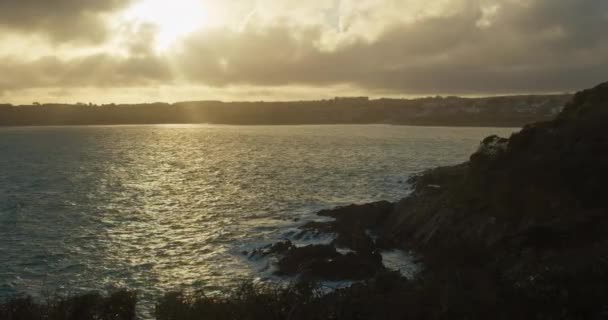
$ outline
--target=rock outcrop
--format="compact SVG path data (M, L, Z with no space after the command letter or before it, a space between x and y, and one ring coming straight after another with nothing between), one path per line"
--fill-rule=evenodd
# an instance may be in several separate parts
M491 249L503 248L512 252L514 247L525 246L555 245L575 242L581 242L593 236L600 236L603 232L595 233L608 219L608 199L604 194L604 186L608 181L608 82L593 89L578 93L554 121L539 123L527 126L507 140L494 137L487 138L467 163L455 167L434 169L417 178L415 191L411 196L399 202L386 220L384 228L384 238L420 248L448 248L454 246L473 245ZM555 241L547 239L551 234Z
M604 186L608 181L608 82L577 94L554 120L529 125L508 139L493 136L486 138L468 162L455 166L432 169L410 180L415 189L411 195L395 204L384 202L321 211L320 215L333 217L335 221L324 223L315 222L302 226L302 233L334 233L337 239L329 246L290 249L280 263L282 269L296 274L304 265L319 278L339 279L342 271L358 268L367 271L356 274L356 278L368 277L383 269L371 267L380 265L379 248L413 249L421 256L426 270L406 291L414 298L436 307L421 312L434 318L492 318L597 319L608 317L608 304L604 301L608 294L608 200ZM336 247L348 247L354 251L349 258L336 252ZM376 232L377 239L370 239L369 230Z
M460 286L471 295L485 301L486 307L516 308L526 315L536 314L548 318L571 319L599 318L606 315L604 297L608 296L608 200L605 185L608 181L608 82L591 89L578 93L555 120L529 125L506 140L495 137L487 138L467 163L453 167L433 169L414 179L415 189L412 195L397 204L384 223L381 242L413 248L422 255L427 266L427 277L444 281L447 286Z
M383 201L362 205L353 205L320 211L317 215L334 218L331 222L310 222L300 227L300 231L294 238L300 238L330 234L336 237L330 244L312 245L297 247L290 241L282 241L253 251L249 257L253 259L261 257L274 256L278 258L276 274L281 275L299 276L304 279L337 281L342 280L360 280L369 279L379 272L385 271L379 251L369 232L378 229L386 217L393 209L394 205L390 202Z

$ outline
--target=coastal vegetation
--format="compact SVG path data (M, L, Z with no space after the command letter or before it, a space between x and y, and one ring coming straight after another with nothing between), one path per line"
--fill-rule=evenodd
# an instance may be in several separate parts
M0 304L0 319L15 320L85 320L89 319L110 320L123 320L136 318L136 312L137 294L133 292L125 290L119 290L104 296L98 293L89 293L71 296L67 297L63 296L51 296L44 299L35 299L29 296L16 296Z

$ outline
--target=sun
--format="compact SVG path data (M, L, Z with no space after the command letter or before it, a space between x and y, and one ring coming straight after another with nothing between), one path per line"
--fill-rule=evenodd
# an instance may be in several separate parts
M155 46L157 50L164 51L178 40L183 37L195 31L204 27L209 24L208 7L203 0L141 0L125 11L123 18L128 21L138 23L148 23L156 26L158 29Z

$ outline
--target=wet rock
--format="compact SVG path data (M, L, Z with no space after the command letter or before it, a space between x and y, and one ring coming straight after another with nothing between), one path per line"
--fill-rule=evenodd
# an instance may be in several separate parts
M295 234L294 238L299 240L304 239L318 237L324 234L336 234L336 227L334 222L321 222L313 221L305 224L299 227L300 231Z
M338 236L332 243L335 247L347 248L351 249L359 254L366 255L373 254L376 250L376 244L369 236L365 231L365 229L361 228L354 227L349 229L343 227L338 234Z
M371 255L366 255L351 253L344 255L337 252L334 246L328 245L311 245L290 250L284 257L279 260L277 274L282 275L298 275L307 279L339 281L340 280L357 280L366 279L371 277L378 272L384 269L381 262L381 257L379 254Z
M274 255L283 255L296 247L293 244L290 240L284 240L274 243L275 244L270 244L261 248L253 250L249 256L250 259L257 259Z
M317 280L358 280L367 279L384 269L379 251L367 231L378 227L379 223L390 213L394 204L385 201L362 205L355 205L320 211L319 215L336 219L328 222L309 222L300 227L300 231L293 236L296 240L311 239L328 235L335 235L335 239L330 244L299 247L294 246L290 241L283 241L255 250L250 254L250 258L266 257L271 255L279 258L277 274L295 276ZM335 247L341 248L347 254L340 254Z
M335 246L352 249L361 255L371 255L376 249L375 242L368 236L368 230L376 230L382 223L394 208L394 204L386 201L381 201L372 203L360 205L353 205L320 211L317 215L335 218L334 221L323 223L311 223L303 226L303 230L313 230L319 233L332 233L337 235L336 239L333 243Z

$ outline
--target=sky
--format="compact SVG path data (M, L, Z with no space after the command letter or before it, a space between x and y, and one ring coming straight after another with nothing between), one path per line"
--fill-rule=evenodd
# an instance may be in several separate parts
M213 100L278 100L321 99L337 96L404 97L435 95L487 95L570 92L589 87L608 79L608 0L229 0L0 0L0 102L19 104L38 102L132 103L162 101Z

